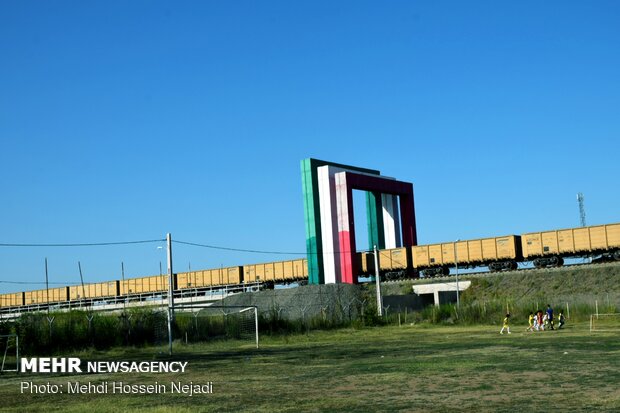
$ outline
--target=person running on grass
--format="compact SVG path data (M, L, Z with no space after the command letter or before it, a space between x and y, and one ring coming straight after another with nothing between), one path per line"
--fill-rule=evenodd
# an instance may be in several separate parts
M551 330L554 330L554 325L553 310L549 303L546 310L547 318Z
M537 317L537 319L538 329L544 331L543 314L544 313L540 310L538 310L536 315Z
M564 317L562 309L559 313L558 317L559 325L558 329L562 329L565 323L565 315Z
M504 334L504 330L506 329L508 334L511 334L509 327L509 323L510 313L507 313L506 316L503 321L503 326L500 332L500 334Z
M535 318L533 312L530 312L528 319L528 323L529 325L527 329L525 330L528 331L533 332L534 330L534 320Z

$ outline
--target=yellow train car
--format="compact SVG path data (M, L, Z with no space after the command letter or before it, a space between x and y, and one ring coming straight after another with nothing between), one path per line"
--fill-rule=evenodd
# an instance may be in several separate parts
M69 292L70 300L91 299L95 298L114 297L119 294L120 282L118 281L112 281L108 282L91 283L83 285L69 286Z
M548 231L527 233L522 235L522 242L523 256L525 260L533 260L535 267L558 266L563 264L563 258L584 256L602 253L610 253L615 259L620 260L620 223L572 228Z
M304 259L299 259L295 260L290 260L284 261L274 262L274 277L276 281L294 281L303 279L308 276L307 271L307 265Z
M212 285L222 285L241 284L243 279L243 267L239 266L235 266L233 267L228 267L212 270L211 269L212 279Z
M195 288L200 287L205 285L204 281L205 277L204 273L211 270L201 270L199 271L194 271L179 273L177 273L177 283L178 289L182 289ZM206 278L210 280L210 275Z
M121 295L138 294L158 292L168 291L168 277L167 273L162 275L151 276L136 278L130 278L120 282L120 291Z
M213 269L194 271L181 273L177 273L177 289L197 288L217 286L232 284L240 284L242 279L243 270L241 266L236 266L232 267L228 267Z
M356 254L357 266L359 274L370 274L374 268L374 258L372 254L365 252L360 252Z
M414 270L425 270L429 273L448 274L449 268L457 265L467 267L472 267L488 265L490 270L495 271L506 269L517 269L517 263L521 258L521 246L520 237L515 235L468 240L436 244L422 245L411 247Z
M259 282L270 281L275 282L275 267L273 262L268 263L252 264L243 266L243 278L244 282L248 283L253 282Z
M19 306L23 305L24 295L22 291L17 293L10 293L0 294L0 308L13 307Z
M411 267L411 254L405 246L400 248L378 250L378 261L380 272L383 273L392 271L407 270ZM374 252L363 252L357 254L359 272L362 274L368 274L373 275L376 273L375 268Z
M26 291L24 294L24 305L40 304L55 303L60 302L64 302L69 300L69 287L58 287L54 288L30 291Z
M307 278L308 274L307 259L297 259L293 260L289 260L265 263L243 265L243 280L245 283L269 281L274 282L291 282Z

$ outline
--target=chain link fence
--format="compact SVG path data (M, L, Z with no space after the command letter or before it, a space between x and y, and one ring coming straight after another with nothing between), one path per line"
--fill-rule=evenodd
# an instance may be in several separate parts
M516 296L503 296L495 297L463 294L459 308L454 304L430 305L415 309L402 293L396 300L384 295L383 317L378 317L374 289L358 285L337 284L304 286L293 288L270 290L234 295L212 303L213 308L180 309L176 312L172 330L174 341L190 343L217 340L253 340L255 329L254 312L240 312L244 308L255 308L260 334L271 333L307 332L314 329L383 324L442 323L499 324L507 312L511 313L515 324L526 323L530 311L545 310L550 303L557 314L562 310L569 323L588 320L592 314L616 313L620 308L620 293L562 295L529 293ZM111 312L77 311L49 313L26 313L14 320L0 322L0 336L13 334L19 336L20 352L25 357L58 354L87 348L106 349L117 346L154 346L167 353L168 333L167 308L129 308L123 311Z

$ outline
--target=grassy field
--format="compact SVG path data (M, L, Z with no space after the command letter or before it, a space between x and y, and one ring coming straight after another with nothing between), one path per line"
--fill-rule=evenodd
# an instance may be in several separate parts
M250 344L230 342L206 345L176 345L173 360L189 361L188 371L182 374L17 375L13 373L0 376L0 410L11 412L93 412L144 411L167 412L220 411L282 412L313 411L461 411L474 409L480 411L620 411L620 333L590 333L586 324L569 326L566 330L526 334L524 326L513 326L513 334L500 336L498 327L463 327L411 325L315 332L305 335L263 337L260 349L253 349ZM120 381L130 384L168 383L176 380L201 384L213 381L213 394L188 396L176 394L130 395L20 394L20 382L65 384L69 381L98 383ZM102 353L71 354L86 359L143 361L158 359L156 348L123 349Z

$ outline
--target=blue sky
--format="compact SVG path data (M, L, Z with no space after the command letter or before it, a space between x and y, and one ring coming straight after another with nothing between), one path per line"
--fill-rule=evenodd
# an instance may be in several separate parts
M168 231L177 240L247 249L299 252L306 251L299 160L311 157L380 170L383 174L414 183L419 243L426 243L579 226L576 192L584 192L588 224L620 222L618 185L620 137L620 3L615 1L479 2L444 1L368 2L317 2L3 1L0 5L0 189L0 243L80 243L161 239ZM62 248L0 248L0 281L43 282L44 258L48 257L51 282L79 282L77 262L81 261L86 282L119 279L121 260L129 277L157 274L164 255L156 243L134 246ZM291 256L227 252L175 244L175 271L286 259ZM0 283L0 293L43 286Z

